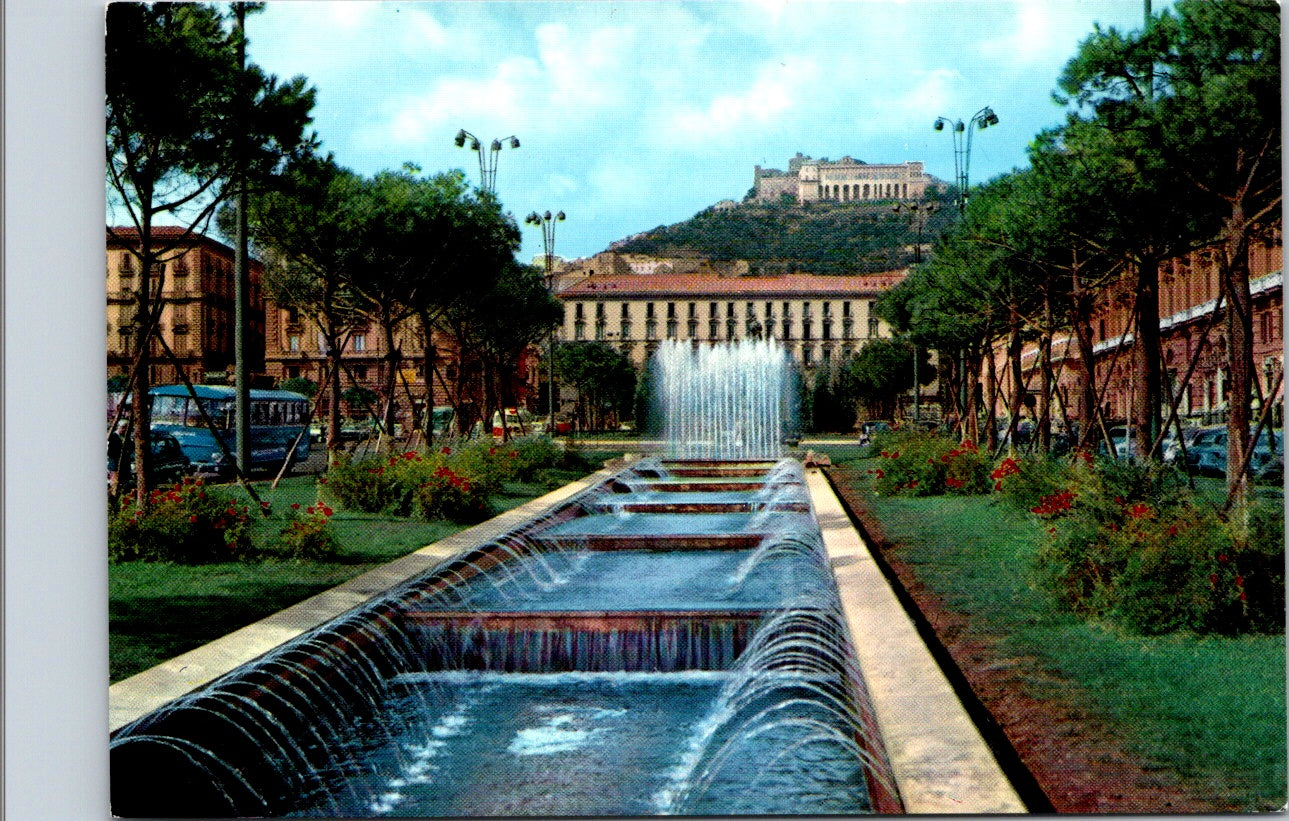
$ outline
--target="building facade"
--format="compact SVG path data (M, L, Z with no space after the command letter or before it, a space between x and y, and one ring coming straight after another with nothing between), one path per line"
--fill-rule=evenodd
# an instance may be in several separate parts
M892 336L891 328L873 311L878 296L904 279L904 271L876 275L830 276L795 274L773 277L721 277L690 274L614 275L588 277L556 293L564 306L562 341L600 341L612 345L641 368L664 339L694 342L723 342L765 338L778 340L807 371L849 357L869 339Z
M363 388L381 398L391 368L395 369L395 418L403 425L419 424L427 407L453 407L469 427L483 403L485 373L482 363L450 333L436 327L431 334L432 356L426 357L425 337L418 319L411 316L400 323L394 334L394 346L399 354L396 360L389 356L390 348L382 328L368 322L349 327L341 359L342 415L358 419L383 412L382 398L370 407L349 390L354 387ZM319 385L318 414L325 415L329 406L325 378L327 371L327 346L315 320L296 309L267 301L266 371L276 385L285 379L304 378ZM505 375L506 404L532 409L540 381L538 347L530 346L521 356L513 372Z
M1224 302L1219 306L1220 277L1215 248L1203 248L1161 263L1159 274L1160 328L1166 386L1179 401L1178 416L1188 424L1218 424L1226 421L1229 374ZM1092 316L1097 390L1103 390L1102 411L1108 424L1120 424L1130 419L1135 379L1132 348L1133 285L1130 276L1106 290ZM1249 258L1253 314L1254 377L1264 396L1284 368L1282 244L1277 240L1251 246ZM1084 420L1077 419L1077 390L1084 378L1073 335L1063 334L1053 339L1052 355L1056 378L1054 420L1068 419L1081 427ZM1032 396L1038 391L1037 350L1032 344L1023 351L1023 371ZM996 349L1000 375L1005 361L1005 349ZM1010 397L1010 385L1001 385L1005 397ZM1194 360L1195 366L1189 380L1184 379Z
M837 161L810 158L798 153L789 163L788 172L756 166L754 173L754 201L775 202L786 196L792 196L798 204L823 201L842 202L885 200L921 200L929 187L939 183L925 172L923 162L907 162L896 164L870 164L847 156Z
M180 369L192 383L231 384L234 359L234 249L198 233L187 234L181 227L155 226L152 230L154 245L162 251L151 275L151 293L154 303L162 304L158 332L175 355L178 365L167 358L161 345L154 340L151 349L150 379L153 385L178 383ZM107 375L128 375L136 355L138 312L135 296L140 275L139 261L132 249L138 249L138 233L133 227L115 227L108 230L106 246L107 324ZM261 265L252 259L250 269L250 311L247 344L248 372L263 381L265 332Z

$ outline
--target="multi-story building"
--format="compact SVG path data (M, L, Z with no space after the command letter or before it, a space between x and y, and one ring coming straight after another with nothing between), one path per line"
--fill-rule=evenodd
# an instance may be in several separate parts
M1199 424L1221 423L1226 417L1229 372L1225 321L1221 315L1210 321L1215 310L1225 311L1225 299L1219 307L1219 271L1214 248L1202 248L1161 263L1159 282L1161 342L1166 383L1179 401L1178 412L1183 421ZM1134 386L1133 359L1130 353L1134 338L1131 325L1134 310L1132 281L1130 276L1106 290L1092 316L1097 390L1104 390L1101 407L1110 424L1130 419ZM1253 313L1254 374L1263 393L1269 391L1277 374L1284 372L1282 244L1277 240L1251 246L1249 258ZM1076 396L1084 372L1071 334L1062 334L1053 339L1052 360L1057 379L1055 419L1067 418L1080 425ZM1023 369L1032 394L1038 392L1037 351L1031 344L1022 353ZM995 351L1001 374L1006 355L1002 346ZM1183 383L1193 360L1196 364L1189 380ZM1010 396L1010 386L1003 381L1004 396Z
M162 251L151 275L153 300L162 305L158 331L176 357L178 366L165 356L161 345L154 340L151 349L150 379L154 385L178 382L180 368L193 383L231 383L234 358L234 249L199 233L186 234L184 229L170 226L153 226L154 244ZM136 355L138 312L134 295L138 287L139 261L131 249L138 246L138 233L133 227L117 227L107 230L107 375L128 375ZM262 292L262 266L252 259L250 270L250 311L246 344L249 373L262 376L264 368L264 304Z
M395 416L404 426L421 417L426 407L454 407L469 424L473 419L472 412L482 405L484 371L480 362L468 349L463 352L455 337L436 328L432 333L433 357L426 358L425 338L418 320L414 316L403 321L394 334L394 344L399 353L395 378ZM282 307L269 300L267 310L266 371L274 381L301 377L320 385L319 413L325 413L328 406L325 378L327 366L325 337L319 332L316 321L296 308ZM381 407L366 407L361 401L342 398L353 387L365 388L380 396L385 387L392 361L384 332L376 325L364 323L349 327L341 362L342 414L361 419ZM531 408L540 382L536 347L523 353L513 373L508 375L505 392L508 404Z
M802 203L822 201L843 202L882 200L921 200L929 187L939 184L937 180L925 172L923 162L907 162L895 164L866 163L848 156L836 161L810 158L799 153L789 161L788 172L756 166L754 173L755 201L774 202L787 195Z
M831 276L795 274L773 277L726 277L694 274L592 275L556 293L565 306L561 337L565 341L602 341L614 346L640 368L664 339L698 342L720 342L767 338L778 340L808 370L848 357L869 339L892 336L890 327L873 311L876 298L904 278L904 271L873 275Z

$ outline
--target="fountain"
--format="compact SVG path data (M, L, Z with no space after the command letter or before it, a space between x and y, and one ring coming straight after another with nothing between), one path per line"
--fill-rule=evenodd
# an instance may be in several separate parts
M644 459L544 516L468 550L116 731L111 738L113 812L120 816L337 816L839 814L900 811L898 796L854 653L799 462L783 458L790 365L783 349L764 341L728 346L665 345L657 354L669 441L664 457Z

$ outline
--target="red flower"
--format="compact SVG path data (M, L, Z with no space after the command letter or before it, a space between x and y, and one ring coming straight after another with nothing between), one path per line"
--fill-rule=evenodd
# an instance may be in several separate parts
M497 448L495 447L490 447L489 451L489 455L495 455L497 452Z
M315 507L311 506L306 509L307 513L311 515L315 512Z
M1171 536L1175 536L1178 534L1178 530L1177 526L1173 525L1168 528L1168 534Z
M911 480L908 485L909 489L916 488L919 484L918 480Z
M1241 591L1239 595L1239 600L1243 602L1247 602L1247 594L1243 591Z
M292 509L297 510L301 507L299 503L292 503L291 506Z
M446 455L450 455L451 451L450 447L445 446L440 450L441 454Z
M1123 497L1119 496L1114 496L1114 502L1119 505L1122 506L1126 504L1126 502Z
M334 511L328 506L324 506L322 509L324 516L328 517L332 516Z
M883 470L879 468L875 472L876 477L880 479L885 477L885 475Z
M1218 562L1224 564L1229 560L1227 555L1223 553L1220 553L1217 558Z
M1244 587L1244 576L1237 575L1234 580L1237 587Z
M994 490L997 491L1001 491L1002 489L1002 483L1001 481L997 481L994 486Z
M1215 588L1218 581L1218 576L1215 572L1209 576L1211 586Z
M196 514L192 514L194 515L191 515L189 521L195 524L198 520L198 516Z
M1139 503L1130 508L1130 515L1134 518L1147 518L1153 515L1154 511L1150 506L1144 503Z
M325 484L327 483L327 478L322 476L319 480L320 483Z
M403 454L405 459L409 460L413 460L418 458L418 454L414 451L408 451Z

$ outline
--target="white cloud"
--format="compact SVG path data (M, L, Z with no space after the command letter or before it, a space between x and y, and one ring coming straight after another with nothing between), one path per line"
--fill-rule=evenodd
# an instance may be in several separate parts
M796 107L800 96L818 77L818 66L810 57L789 57L781 61L762 65L753 83L739 93L715 95L704 107L690 105L682 107L670 116L668 126L660 130L660 135L679 144L693 144L700 141L727 138L752 128L770 125Z

